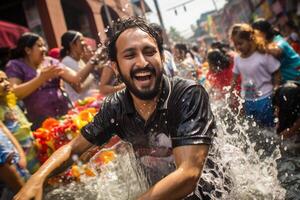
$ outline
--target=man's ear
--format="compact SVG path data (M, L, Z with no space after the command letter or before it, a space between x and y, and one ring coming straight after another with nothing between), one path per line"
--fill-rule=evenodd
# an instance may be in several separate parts
M117 64L117 62L113 61L111 61L111 66L113 70L117 77L118 75L119 77L119 72Z

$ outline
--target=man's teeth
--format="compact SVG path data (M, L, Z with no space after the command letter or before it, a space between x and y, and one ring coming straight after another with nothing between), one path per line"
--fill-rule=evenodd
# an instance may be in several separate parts
M134 75L137 77L140 77L149 76L152 74L149 72L140 72Z

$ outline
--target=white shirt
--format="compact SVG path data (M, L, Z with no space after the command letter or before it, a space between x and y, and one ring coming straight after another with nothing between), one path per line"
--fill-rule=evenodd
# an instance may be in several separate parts
M262 54L256 51L250 56L246 58L243 58L238 55L235 57L234 62L233 73L237 74L241 74L242 82L242 97L248 100L251 100L264 98L272 94L273 87L272 78L272 74L279 69L281 63L272 56L268 54Z
M83 90L81 93L77 93L72 87L71 85L66 82L64 84L65 89L70 98L72 102L76 101L80 99L84 99L86 97L91 95L91 90L96 89L98 88L95 80L91 74L89 74L83 84ZM68 67L74 71L77 72L81 69L85 67L86 64L85 64L83 60L76 61L76 60L69 56L67 56L63 58L61 62Z

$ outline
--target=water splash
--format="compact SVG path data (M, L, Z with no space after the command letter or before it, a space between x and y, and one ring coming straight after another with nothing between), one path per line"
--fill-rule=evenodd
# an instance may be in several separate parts
M236 113L232 112L228 105L223 101L213 103L212 108L216 118L217 124L217 136L214 141L208 160L213 160L214 164L213 168L206 167L202 176L204 180L214 186L216 192L208 194L212 199L285 199L285 191L277 178L278 173L276 160L281 157L279 146L279 138L277 138L273 130L266 130L258 127L256 123L249 119L244 119L239 115L240 110Z
M80 182L73 182L71 183L52 190L46 194L45 199L68 200L68 199L77 200L133 200L146 191L149 187L146 177L144 174L135 158L132 146L128 143L122 141L108 149L103 149L94 156L90 161L89 166L96 175L95 177L90 177L81 175ZM114 156L108 160L104 157L101 158L101 154L105 154L108 152L113 152ZM104 162L101 164L98 162Z

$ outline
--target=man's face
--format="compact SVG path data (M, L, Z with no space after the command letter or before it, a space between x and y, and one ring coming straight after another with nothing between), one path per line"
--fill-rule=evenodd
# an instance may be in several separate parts
M158 95L160 89L160 85L162 77L162 58L159 52L155 39L153 38L147 33L138 28L131 28L124 31L119 37L116 42L117 58L117 63L115 63L118 67L119 72L121 77L129 90L133 95L143 100L148 100L152 99Z

